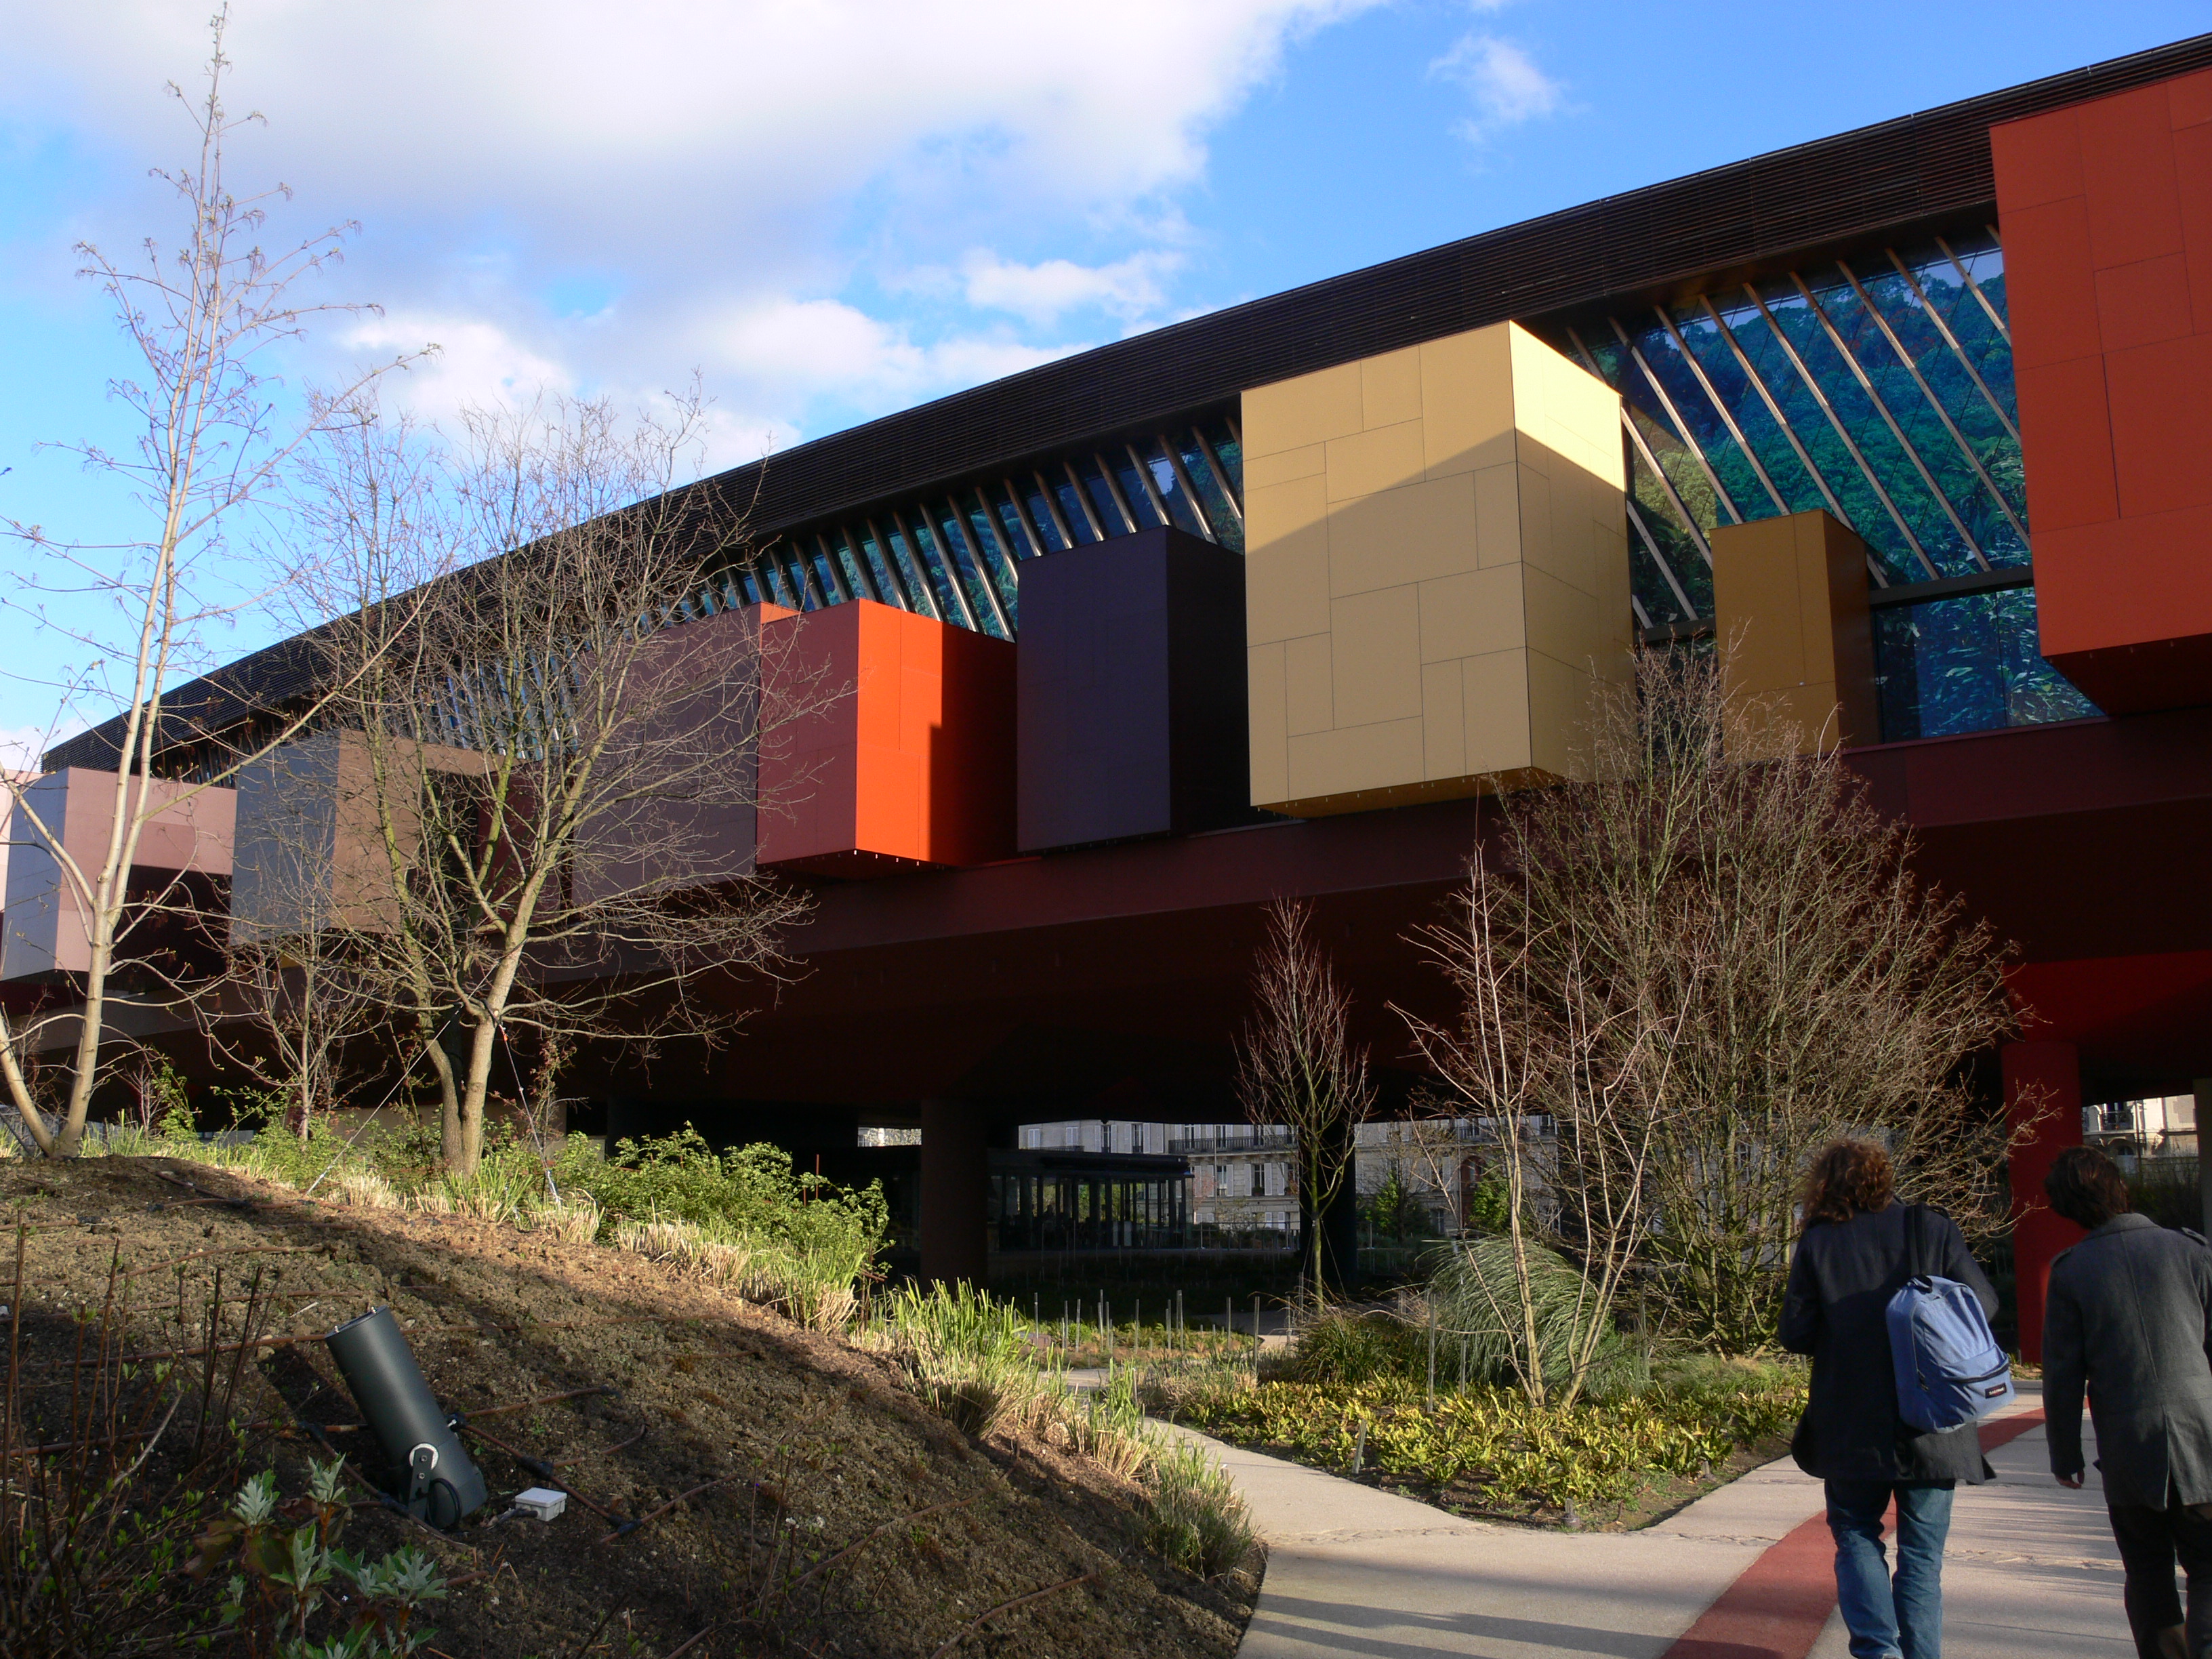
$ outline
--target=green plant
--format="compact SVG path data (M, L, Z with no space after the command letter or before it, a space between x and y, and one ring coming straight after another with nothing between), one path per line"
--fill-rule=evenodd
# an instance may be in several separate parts
M0 1400L0 1456L7 1501L0 1504L0 1651L12 1659L106 1659L106 1656L165 1652L219 1623L217 1599L179 1571L192 1539L218 1510L216 1493L235 1479L238 1439L232 1425L236 1369L127 1357L149 1334L185 1350L204 1350L232 1335L249 1352L266 1325L270 1305L259 1274L251 1277L245 1297L225 1297L219 1270L204 1304L188 1318L180 1284L173 1323L161 1309L137 1318L118 1248L102 1304L60 1315L26 1312L23 1244L28 1228L19 1218L15 1273L0 1335L6 1374Z
M1422 1362L1424 1335L1390 1313L1371 1310L1329 1314L1304 1327L1292 1348L1286 1373L1295 1380L1311 1382L1358 1383L1384 1376L1414 1376Z
M219 1628L241 1643L252 1659L403 1659L423 1645L431 1632L416 1621L421 1607L448 1591L434 1563L410 1546L374 1561L365 1561L336 1547L349 1511L341 1492L343 1461L311 1463L308 1498L280 1504L274 1471L252 1477L237 1493L228 1512L203 1532L184 1571L195 1581L225 1573ZM335 1581L350 1585L349 1613L340 1628L311 1638L308 1626L323 1612Z
M888 1228L888 1210L879 1183L849 1190L811 1173L795 1171L789 1153L769 1144L754 1145L717 1155L690 1126L665 1137L621 1140L612 1158L599 1159L586 1138L572 1134L555 1162L554 1175L565 1195L587 1196L609 1218L686 1222L708 1241L745 1247L764 1299L781 1304L799 1322L818 1326L841 1325L851 1311L854 1284L872 1270Z
M963 1284L905 1286L883 1304L878 1328L928 1407L968 1434L980 1436L1034 1419L1050 1397L1066 1393L1063 1382L1040 1370L1034 1360L1027 1324L1013 1307Z
M1149 1470L1148 1546L1173 1563L1202 1577L1218 1577L1239 1566L1254 1543L1249 1510L1225 1470L1196 1445L1183 1441L1155 1459Z
M1426 1294L1437 1330L1438 1376L1490 1382L1516 1381L1522 1307L1510 1237L1501 1235L1455 1242L1431 1255ZM1639 1387L1644 1378L1643 1354L1609 1325L1593 1332L1601 1305L1575 1267L1553 1251L1531 1244L1528 1246L1528 1313L1533 1316L1537 1363L1547 1380L1565 1378L1577 1351L1589 1354L1587 1389L1602 1399Z
M1430 1237L1435 1231L1429 1212L1404 1178L1401 1170L1394 1163L1389 1169L1383 1184L1360 1206L1361 1218L1377 1242L1402 1243Z
M1419 1387L1402 1378L1384 1378L1357 1385L1273 1382L1194 1394L1182 1401L1182 1415L1192 1425L1234 1442L1267 1448L1333 1472L1348 1473L1358 1447L1368 1471L1407 1478L1489 1510L1525 1513L1626 1501L1654 1477L1690 1477L1718 1465L1741 1447L1770 1442L1785 1433L1803 1407L1802 1381L1775 1386L1704 1387L1681 1395L1659 1389L1603 1404L1538 1407L1515 1389L1480 1386L1440 1395L1431 1407Z
M1507 1181L1504 1173L1494 1166L1486 1170L1468 1197L1467 1225L1479 1231L1492 1233L1504 1231L1510 1220L1510 1197Z
M2197 1158L2145 1156L2124 1163L2123 1170L2134 1209L2167 1228L2203 1229L2205 1217Z

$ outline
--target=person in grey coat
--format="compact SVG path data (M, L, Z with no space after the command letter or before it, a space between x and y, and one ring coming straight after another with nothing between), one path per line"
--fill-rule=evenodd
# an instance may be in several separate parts
M1975 1425L1937 1433L1919 1433L1901 1420L1887 1322L1887 1303L1910 1277L1934 1273L1970 1286L1986 1311L1996 1309L1996 1295L1953 1221L1927 1206L1892 1203L1894 1174L1887 1151L1874 1142L1842 1139L1816 1155L1808 1175L1802 1207L1803 1229L1788 1278L1778 1334L1785 1348L1813 1356L1808 1404L1791 1446L1799 1467L1824 1480L1828 1523L1835 1541L1838 1594L1854 1659L1939 1659L1942 1617L1941 1570L1955 1485L1990 1479ZM1887 1568L1882 1517L1893 1498L1898 1509L1897 1563L1893 1578Z
M2059 1154L2044 1184L2054 1211L2088 1230L2088 1237L2057 1257L2048 1281L2045 1331L2045 1401L2051 1471L2063 1486L2081 1487L2085 1466L2080 1431L2085 1388L2089 1394L2106 1500L2125 1571L2124 1604L2140 1659L2202 1659L2212 1651L2212 1252L2195 1236L2167 1229L2132 1211L2118 1169L2098 1150L2078 1146ZM2177 1559L2189 1582L2186 1618L2174 1583Z

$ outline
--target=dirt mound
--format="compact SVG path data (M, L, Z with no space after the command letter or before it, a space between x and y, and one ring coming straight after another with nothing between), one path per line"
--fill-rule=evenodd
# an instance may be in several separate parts
M479 1437L472 1444L494 1503L450 1540L368 1504L356 1508L346 1543L364 1554L416 1543L434 1554L450 1577L479 1575L431 1608L430 1650L455 1658L540 1659L600 1654L709 1656L782 1650L854 1656L1005 1655L1013 1659L1233 1655L1249 1612L1254 1574L1211 1584L1170 1566L1142 1547L1143 1499L1135 1487L1024 1436L973 1443L918 1406L886 1362L630 1253L474 1219L318 1201L226 1171L161 1159L101 1158L66 1164L0 1164L0 1215L26 1221L22 1372L66 1368L81 1308L100 1306L118 1253L142 1300L204 1306L218 1270L234 1314L257 1271L268 1340L240 1370L233 1419L250 1423L252 1466L276 1468L285 1493L305 1491L313 1424L365 1474L387 1478L319 1335L374 1305L391 1304L442 1404L467 1414L567 1394L574 1397L483 1417L477 1430L544 1463L577 1492L556 1522L483 1522L545 1476Z

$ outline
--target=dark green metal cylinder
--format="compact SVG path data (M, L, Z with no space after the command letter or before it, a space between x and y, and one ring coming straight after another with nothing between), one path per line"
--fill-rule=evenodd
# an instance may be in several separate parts
M485 1504L487 1486L434 1395L389 1307L380 1307L333 1330L325 1340L333 1358L383 1452L395 1467L404 1472L404 1487L398 1494L412 1513L441 1528L450 1528Z

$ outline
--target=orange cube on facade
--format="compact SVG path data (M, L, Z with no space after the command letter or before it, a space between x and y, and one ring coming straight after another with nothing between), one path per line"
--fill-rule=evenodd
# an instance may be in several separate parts
M858 600L820 611L778 617L763 629L771 707L762 743L759 864L846 878L886 874L918 866L974 866L1014 856L1014 645L870 601ZM778 720L774 706L780 702L802 712Z

